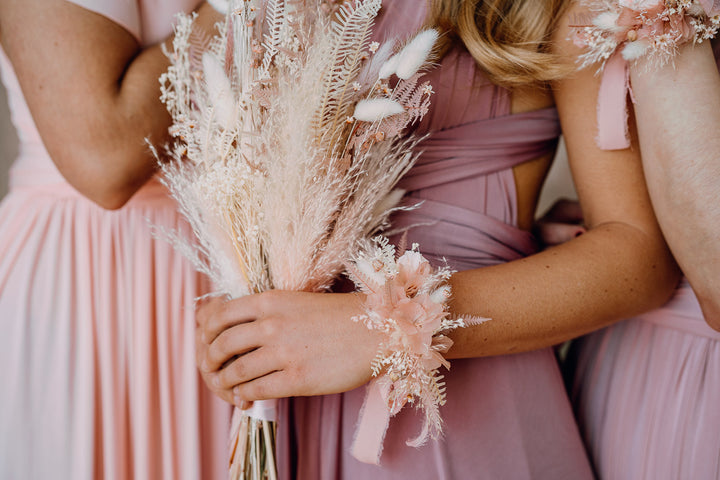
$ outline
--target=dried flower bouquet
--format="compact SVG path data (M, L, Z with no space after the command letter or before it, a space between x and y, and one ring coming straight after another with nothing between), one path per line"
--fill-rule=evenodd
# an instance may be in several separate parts
M419 81L438 34L432 30L423 32L397 52L393 41L381 45L371 41L372 25L382 0L353 0L341 6L318 0L237 0L231 3L226 20L212 40L193 34L193 16L179 17L169 71L161 77L162 97L173 119L168 162L161 163L164 179L197 237L191 241L168 232L173 242L213 281L218 293L236 297L273 289L312 291L328 290L348 259L353 258L363 241L383 229L403 194L393 187L413 164L415 140L402 135L407 126L427 113L432 87ZM231 478L276 478L274 442L274 403L256 402L253 412L235 412L231 445Z

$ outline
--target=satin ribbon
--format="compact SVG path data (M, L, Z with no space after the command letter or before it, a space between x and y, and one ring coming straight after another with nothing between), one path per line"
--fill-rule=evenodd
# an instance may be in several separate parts
M362 462L370 464L379 465L380 457L382 453L384 439L391 415L388 401L391 384L390 382L382 382L378 379L374 379L369 383L366 397L360 415L354 441L351 450L352 456Z
M617 150L630 148L630 140L628 130L628 119L627 98L630 88L628 63L623 57L620 51L616 51L607 61L604 68L598 95L597 120L598 127L597 144L602 150Z

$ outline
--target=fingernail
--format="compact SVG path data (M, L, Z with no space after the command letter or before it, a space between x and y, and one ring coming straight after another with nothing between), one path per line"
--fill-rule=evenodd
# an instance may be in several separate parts
M234 403L238 408L242 410L246 410L247 408L247 402L243 400L239 397L238 396L234 396Z
M203 361L202 359L201 365L200 367L202 371L207 372L208 370L208 364L206 359L204 359Z
M217 376L212 379L212 382L214 386L219 388L220 386L220 380L218 376Z

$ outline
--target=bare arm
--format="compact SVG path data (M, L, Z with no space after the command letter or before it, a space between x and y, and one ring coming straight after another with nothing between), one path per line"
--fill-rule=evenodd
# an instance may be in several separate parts
M154 174L155 163L144 140L149 138L158 145L165 140L170 119L159 99L158 77L169 65L159 45L142 50L135 38L123 28L104 17L62 0L1 0L0 5L0 40L13 65L32 115L49 154L69 183L91 200L106 208L120 208ZM208 30L218 17L210 8L203 6L201 26Z
M595 116L599 79L593 69L585 69L553 85L567 147L569 162L585 217L588 232L566 243L521 260L484 269L461 272L453 276L453 308L456 312L478 314L494 319L475 328L458 331L453 337L456 343L449 353L451 357L468 357L525 351L559 343L658 306L666 301L678 279L679 274L655 219L645 185L637 142L631 149L611 152L599 150L595 142L596 123ZM555 38L559 53L571 60L579 52L567 39L569 21L565 20Z
M675 60L675 68L671 65L648 72L641 66L630 70L636 100L635 109L644 168L653 205L666 238L677 260L699 299L707 322L714 328L720 330L720 134L720 78L710 44L706 42L697 46L685 45Z

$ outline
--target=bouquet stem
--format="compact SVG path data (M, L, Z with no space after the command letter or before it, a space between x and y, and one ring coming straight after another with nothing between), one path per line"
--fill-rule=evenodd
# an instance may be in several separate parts
M276 401L255 402L253 409L245 411L234 409L230 451L230 480L277 480L276 453L275 437L277 428L274 416Z

